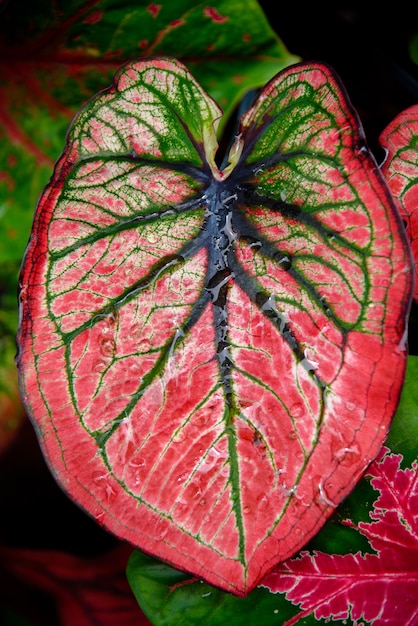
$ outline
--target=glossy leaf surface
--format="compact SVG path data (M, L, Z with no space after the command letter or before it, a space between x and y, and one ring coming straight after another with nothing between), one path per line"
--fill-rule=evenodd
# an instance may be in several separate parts
M344 587L343 575L336 565L341 562L360 564L350 569L350 586L359 592L353 594L355 601L362 598L362 591L367 583L366 570L361 559L352 560L352 555L362 553L367 559L374 553L365 533L359 531L361 524L377 520L369 515L381 514L377 506L375 491L370 483L370 474L385 475L377 459L355 488L304 550L308 550L312 560L320 553L322 559L329 558L336 575L331 579L330 571L323 573L328 585L318 585L319 594L310 594L311 610L303 610L296 599L293 604L285 593L269 593L264 583L275 579L270 574L245 598L237 598L199 581L137 551L131 555L127 572L130 584L139 604L155 626L168 626L173 623L183 626L195 626L203 622L209 626L226 623L236 626L279 625L294 619L296 624L312 625L322 623L314 614L316 607L324 607L333 602L335 586L339 584L341 591L339 601L344 605L349 589ZM406 515L416 515L416 506L409 498L408 490L401 487L405 479L404 468L408 476L416 463L416 443L418 435L418 423L416 419L418 408L417 383L418 357L409 357L407 372L400 402L387 441L394 461L385 484L381 485L386 495L398 491L398 502L390 508L396 511L399 522ZM398 580L406 581L408 588L401 593L403 609L416 603L415 572L411 568L416 550L411 551L411 559L407 559L401 542L392 542L379 555L380 565L373 559L375 569L373 593L366 595L371 600L378 596L377 590L382 590L382 576L377 573L379 569L388 572L389 587L397 590ZM406 620L401 622L398 611L400 594L390 591L384 605L384 618L399 626L408 624L407 611L402 612ZM278 569L293 572L301 554L296 558L279 565ZM348 616L343 619L348 625L356 626L365 620L354 620L347 610ZM329 612L325 622L341 624L341 618ZM309 582L309 568L299 578L301 585ZM285 578L283 585L287 590L295 578ZM403 459L400 469L398 465L401 450ZM410 544L414 546L415 541L411 535ZM360 611L357 605L352 615Z
M212 4L193 0L160 0L157 4L146 0L124 0L122 5L112 0L67 0L58 4L52 0L27 4L23 11L20 2L7 2L1 11L0 33L0 202L2 207L0 227L5 236L0 239L0 263L20 262L29 235L34 206L62 149L68 124L83 104L101 89L108 87L118 66L133 58L155 54L172 55L191 66L200 83L217 99L228 115L247 89L262 87L279 69L299 59L289 53L272 29L256 0L247 0L244 12L240 0L215 0Z
M410 240L415 262L415 277L418 272L418 104L405 110L392 121L381 134L380 139L381 144L387 151L386 159L382 166L382 170L391 191L398 202L400 211L406 223L407 232ZM416 278L414 298L418 301L418 282Z
M301 65L286 70L270 82L243 118L226 167L218 170L216 128L221 112L182 65L168 58L130 63L117 74L115 86L99 95L81 111L70 130L68 145L39 204L21 278L21 316L19 365L24 399L41 436L44 452L65 490L107 528L140 548L235 594L246 594L275 565L301 548L349 492L379 450L398 401L405 368L405 323L411 292L411 264L398 215L375 163L366 149L358 121L335 75L324 65Z

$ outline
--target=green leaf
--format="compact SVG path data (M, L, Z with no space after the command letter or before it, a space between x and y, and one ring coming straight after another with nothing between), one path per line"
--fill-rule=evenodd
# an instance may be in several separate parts
M409 50L410 56L413 62L418 65L418 33L412 36L409 43Z
M270 592L264 588L257 588L245 598L239 598L191 577L136 550L131 555L127 569L127 577L133 592L142 610L155 626L194 626L201 624L208 626L219 626L226 624L233 626L277 626L297 613L296 608L286 601L284 597Z
M418 438L418 356L410 355L408 359L406 374L399 404L392 423L386 443L392 452L402 454L403 458L402 466L412 466L413 462L417 460L418 456L417 446Z
M19 397L17 373L14 362L16 351L15 333L16 303L16 291L15 278L20 264L11 262L0 264L0 453L4 451L16 435L25 415L25 411Z

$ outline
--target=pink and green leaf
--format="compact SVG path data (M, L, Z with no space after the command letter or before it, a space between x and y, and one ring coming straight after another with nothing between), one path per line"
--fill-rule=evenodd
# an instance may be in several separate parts
M189 63L199 80L219 102L225 111L225 121L246 90L260 87L280 69L297 60L285 47L270 26L256 0L247 0L245 12L238 0L216 0L210 4L191 0L150 2L146 0L129 0L121 5L110 0L72 0L57 4L48 0L42 3L29 3L23 12L20 3L10 2L2 9L0 27L0 225L3 235L0 240L0 262L20 262L30 231L34 206L62 149L68 124L79 108L91 97L110 83L114 73L121 64L133 58L158 54L172 55Z
M387 151L387 156L382 166L382 170L391 191L398 203L400 212L406 224L407 231L415 261L415 277L418 273L418 105L414 105L401 113L385 128L380 137L380 142ZM415 298L418 302L418 280L415 280Z
M109 530L147 552L235 594L245 595L279 562L291 557L317 532L379 452L398 402L406 364L405 328L412 288L409 248L386 185L364 143L361 127L341 85L330 69L320 64L294 66L273 78L243 117L225 167L220 170L215 157L220 110L180 62L164 58L131 62L118 72L113 86L96 97L79 113L69 132L67 146L40 201L21 277L21 314L19 366L24 401L40 435L44 452L63 488Z
M281 624L294 620L296 624L342 623L337 614L330 614L322 620L314 616L315 603L325 605L333 602L333 585L343 586L339 572L330 582L327 598L323 587L319 586L317 595L311 593L312 611L301 611L302 598L297 595L293 604L285 593L269 592L267 583L273 579L273 575L269 575L245 599L236 597L205 584L135 550L130 558L127 573L130 584L140 605L155 626L166 626L172 622L190 626L204 620L209 626L218 624L223 619L233 626L257 626L261 623L266 626ZM318 554L322 560L328 556L334 569L336 561L344 555L347 562L357 553L356 560L360 565L375 552L372 548L365 533L359 531L363 523L370 523L376 513L381 515L376 498L376 492L370 483L370 473L376 474L373 468L380 463L378 459L370 469L369 477L364 477L321 530L306 547L313 560ZM416 516L417 510L416 504L407 498L407 490L401 482L410 473L416 462L416 443L418 435L416 382L418 369L418 357L409 357L407 372L400 403L393 422L387 442L391 449L389 479L379 485L373 480L374 487L393 498L396 491L400 497L396 510L401 524L405 509ZM380 618L387 624L405 626L411 622L401 620L398 611L400 598L390 589L391 585L398 589L400 580L408 581L410 577L409 566L403 572L400 566L404 557L402 545L396 541L389 546L392 552L389 559L387 553L382 554L381 569L390 571L389 563L398 563L399 574L386 579L389 584L387 590L390 600L384 603ZM351 610L346 611L344 623L357 625L366 621L352 619L353 615L360 612L364 596L365 568L357 567L350 571L352 587L357 589ZM369 595L371 600L382 593L382 578L372 574L373 590ZM402 592L406 607L416 602L416 588L409 586L409 593ZM301 586L312 582L308 568L299 578ZM339 595L340 603L347 608L348 589ZM294 568L295 559L291 559L279 567ZM401 449L403 453L402 469L398 467ZM398 548L401 554L399 559L396 553ZM413 559L416 549L416 545L411 555Z

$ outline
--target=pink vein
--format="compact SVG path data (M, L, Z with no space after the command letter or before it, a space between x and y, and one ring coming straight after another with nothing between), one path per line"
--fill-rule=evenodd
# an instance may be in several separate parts
M158 33L154 40L147 48L143 50L142 55L149 55L154 52L155 49L163 40L170 32L183 25L188 15L192 10L191 8L189 11L185 13L182 17L174 21L169 24Z

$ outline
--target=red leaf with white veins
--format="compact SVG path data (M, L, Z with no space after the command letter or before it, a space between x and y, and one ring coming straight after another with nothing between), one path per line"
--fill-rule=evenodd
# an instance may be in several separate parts
M21 277L21 316L18 363L24 400L41 438L43 450L60 484L82 506L110 530L145 551L233 593L246 595L273 566L295 553L318 530L379 451L398 401L405 368L405 324L411 297L411 271L407 243L388 189L365 145L358 120L334 72L322 65L297 65L274 77L243 117L225 168L218 169L216 129L221 112L181 63L167 58L130 63L118 72L114 86L89 102L76 118L69 133L67 146L39 203Z
M302 553L300 558L289 560L279 566L263 580L262 584L274 592L285 592L288 600L300 606L302 611L284 625L297 624L301 618L313 614L317 620L322 618L338 620L351 618L355 623L364 620L374 626L416 626L418 617L418 485L417 464L405 470L398 468L402 456L391 454L373 463L368 470L373 487L380 492L370 516L374 521L370 523L359 522L358 529L368 540L376 554L364 554L331 555L320 552Z

